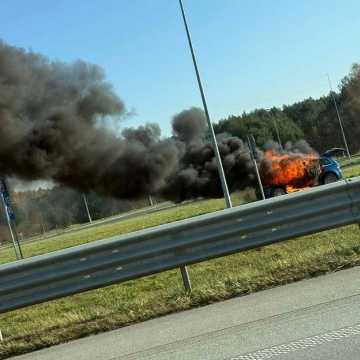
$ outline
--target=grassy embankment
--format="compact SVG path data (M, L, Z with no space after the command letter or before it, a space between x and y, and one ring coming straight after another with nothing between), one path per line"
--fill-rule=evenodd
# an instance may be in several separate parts
M353 155L352 159L344 158L340 160L339 161L343 169L350 167L353 167L357 165L360 165L360 154L355 154L357 155Z
M346 178L358 176L360 176L360 163L359 165L355 165L350 167L343 168L343 173Z
M12 355L37 349L102 331L113 329L131 323L209 303L314 276L331 271L360 264L360 232L358 226L354 225L301 238L238 254L190 266L189 271L194 290L190 295L184 292L179 271L175 270L109 287L85 293L11 312L0 316L0 328L3 332L4 342L0 343L0 358L5 358ZM116 223L85 230L30 244L24 246L25 255L30 256L103 238L189 217L223 208L225 203L221 200L207 200ZM4 250L0 256L0 262L4 263L12 260L11 250ZM360 166L356 169L348 169L348 176L360 175ZM244 199L237 197L236 203L241 203Z

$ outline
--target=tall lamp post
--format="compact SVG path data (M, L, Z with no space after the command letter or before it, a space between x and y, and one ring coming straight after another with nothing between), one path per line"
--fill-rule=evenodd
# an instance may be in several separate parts
M92 223L92 219L89 209L86 195L84 192L82 195L86 211L89 221L89 223Z
M204 92L198 68L194 50L189 29L186 18L183 5L181 0L179 0L180 7L185 28L189 45L193 63L201 96L204 110L210 133L211 140L213 147L215 155L218 170L220 178L226 204L228 208L232 208L232 204L230 196L222 163L218 147L214 130L211 121Z
M278 126L277 121L275 117L273 119L272 117L271 110L270 108L266 109L267 112L268 110L270 117L271 117L273 121L273 124L275 129L277 140L281 150L283 151L284 148L283 147L281 140Z
M333 91L332 86L331 80L329 74L327 74L328 81L331 95L336 111L337 116L339 123L345 147L348 158L351 159L351 155L349 149L348 144L344 130L344 129L341 117L339 111L335 96Z
M281 140L278 127L277 124L277 120L275 119L273 119L273 121L277 137L278 143L280 147L281 150L283 150L283 146Z
M199 89L207 122L210 132L210 136L213 147L214 152L218 170L224 196L227 208L231 208L232 204L230 196L220 155L218 147L214 130L211 121L204 92L198 68L194 50L189 29L186 18L183 5L181 0L179 0L179 3L184 24L187 36L189 46L195 71L197 79ZM190 292L191 290L191 284L190 279L186 265L182 265L180 268L183 281L185 289Z

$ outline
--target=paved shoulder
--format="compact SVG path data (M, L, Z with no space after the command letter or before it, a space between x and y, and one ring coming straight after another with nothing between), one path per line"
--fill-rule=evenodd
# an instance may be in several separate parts
M14 358L18 360L83 359L123 360L144 359L196 359L221 360L226 359L253 360L272 359L276 360L295 359L360 359L360 316L360 267L272 289L247 296L163 317L110 332L60 345L34 353ZM343 356L339 356L336 349L343 349Z

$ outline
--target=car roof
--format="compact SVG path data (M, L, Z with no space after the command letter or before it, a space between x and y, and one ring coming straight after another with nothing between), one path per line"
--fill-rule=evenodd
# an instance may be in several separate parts
M333 148L324 152L321 157L325 157L327 158L340 155L344 155L345 151L345 149L341 148Z

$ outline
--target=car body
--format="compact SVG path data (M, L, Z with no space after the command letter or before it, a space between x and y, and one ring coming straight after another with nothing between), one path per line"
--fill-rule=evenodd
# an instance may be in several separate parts
M323 155L320 159L320 174L318 179L318 183L319 185L324 184L326 184L340 180L343 176L341 168L339 164L336 160L329 156L325 156Z

